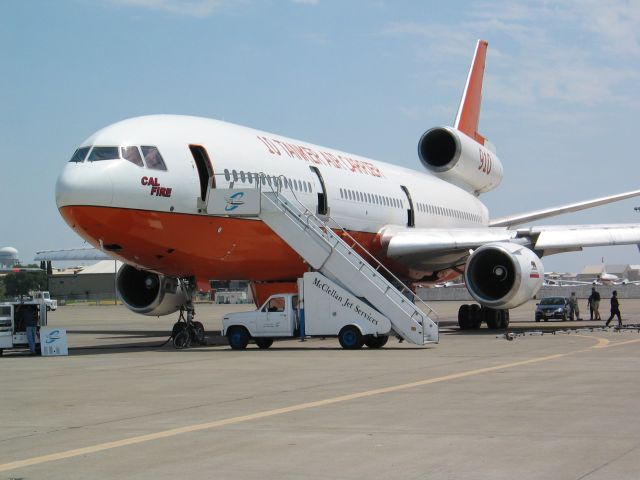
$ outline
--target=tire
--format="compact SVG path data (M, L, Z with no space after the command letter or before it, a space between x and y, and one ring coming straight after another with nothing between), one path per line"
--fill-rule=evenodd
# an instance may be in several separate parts
M269 338L265 338L264 337L260 338L255 338L255 342L257 346L261 349L268 349L273 343L273 339Z
M339 333L339 342L341 346L345 349L360 349L364 344L364 338L358 328L352 325L344 326Z
M388 336L383 335L379 336L367 335L365 338L364 343L368 348L375 349L380 349L386 344L388 340Z
M510 320L510 316L508 308L504 310L500 310L498 311L500 328L503 329L507 329L509 325Z
M186 328L179 331L173 338L173 344L176 349L181 349L188 348L191 344L191 337L188 330Z
M562 321L565 322L567 321L567 315L565 314L563 314L561 318Z
M485 311L485 320L487 324L488 328L495 330L502 330L508 328L509 322L509 310L501 310L486 308Z
M171 337L175 339L179 332L185 329L186 329L186 323L182 322L177 322L173 325L172 330L172 332Z
M250 339L250 336L247 330L243 327L236 326L230 328L227 335L228 342L231 348L236 350L245 349Z
M477 304L471 304L469 309L470 325L470 329L478 329L481 327L483 319L483 309Z
M205 332L204 328L203 323L195 321L197 322L193 322L193 333L194 337L193 339L194 343L196 343L200 345L205 345Z
M471 320L470 315L470 304L464 304L459 307L458 316L458 322L460 330L468 330L472 328Z

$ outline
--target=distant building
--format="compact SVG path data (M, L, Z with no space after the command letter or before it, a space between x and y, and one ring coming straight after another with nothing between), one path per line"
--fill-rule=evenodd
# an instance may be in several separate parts
M93 265L79 269L54 270L52 275L49 278L49 288L51 296L56 299L79 300L88 300L115 299L116 295L115 290L115 274L122 264L120 261L104 260Z

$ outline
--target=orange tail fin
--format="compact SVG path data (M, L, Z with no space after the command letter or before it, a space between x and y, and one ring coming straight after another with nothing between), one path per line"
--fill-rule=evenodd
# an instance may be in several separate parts
M478 133L478 129L482 91L482 86L488 42L484 40L479 40L476 49L460 104L455 121L454 128L460 131L484 145L485 141L484 137Z

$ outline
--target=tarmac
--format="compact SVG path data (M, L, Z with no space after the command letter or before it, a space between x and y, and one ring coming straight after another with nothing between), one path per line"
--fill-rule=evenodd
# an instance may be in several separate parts
M197 305L197 317L208 331L208 346L176 351L167 339L176 315L160 318L137 316L121 306L65 306L50 314L49 325L68 328L70 349L67 357L31 357L23 351L8 351L0 360L0 480L9 479L345 479L636 479L640 477L640 335L638 328L601 330L602 322L533 322L534 301L511 311L511 342L494 331L461 332L454 326L458 302L435 302L441 323L440 344L421 348L392 339L382 350L343 351L336 338L276 341L270 350L258 350L253 344L245 351L232 351L217 333L224 312L251 309L246 305ZM620 303L625 324L640 324L640 300L626 300Z

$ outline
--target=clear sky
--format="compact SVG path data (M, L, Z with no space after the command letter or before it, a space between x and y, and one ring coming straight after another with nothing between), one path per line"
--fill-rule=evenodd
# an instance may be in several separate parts
M640 106L640 2L622 0L437 2L433 1L243 0L7 0L0 2L0 147L1 203L0 246L16 246L23 261L30 262L37 250L76 247L83 243L60 218L53 199L56 177L79 143L96 130L127 117L158 113L188 114L222 119L420 170L416 150L418 138L430 126L452 125L477 38L489 40L480 131L496 145L506 173L502 185L482 198L496 217L639 188L638 121ZM640 263L640 252L632 246L593 249L543 258L546 270L579 271L587 263ZM640 223L639 198L537 223Z

